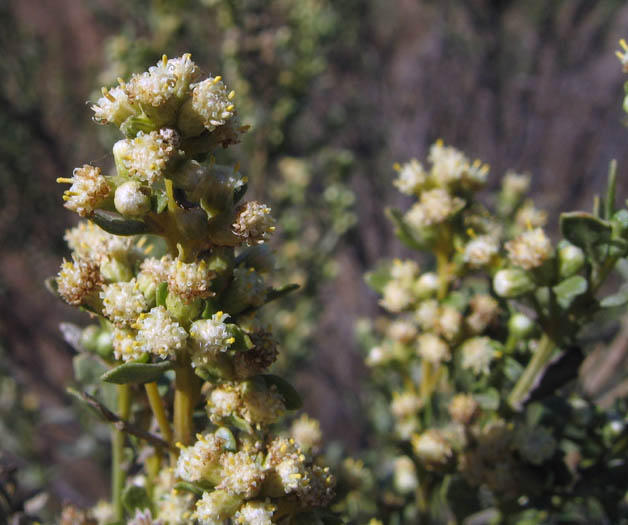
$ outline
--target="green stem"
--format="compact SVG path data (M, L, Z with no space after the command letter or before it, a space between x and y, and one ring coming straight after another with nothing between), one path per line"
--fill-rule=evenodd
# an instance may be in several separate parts
M145 383L145 388L151 409L160 429L164 440L171 444L173 441L172 431L167 417L164 404L158 390L157 384L155 382ZM170 455L171 463L176 459L171 452Z
M187 445L191 443L193 434L193 424L192 417L194 407L198 393L198 382L192 368L189 355L184 351L179 356L176 370L175 385L174 414L174 426L175 442Z
M122 503L122 494L125 482L125 473L122 466L123 462L125 436L123 431L114 427L112 434L112 498L115 517L116 521L122 521L124 518L124 509ZM127 384L117 386L118 402L118 414L121 419L128 420L130 409L130 386Z
M554 349L554 343L547 334L543 334L538 347L535 353L513 389L508 397L508 403L514 410L519 410L522 401L529 391L539 374L544 368L551 357Z

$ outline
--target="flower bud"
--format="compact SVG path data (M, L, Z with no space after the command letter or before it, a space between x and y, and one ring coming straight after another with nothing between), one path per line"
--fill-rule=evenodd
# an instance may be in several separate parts
M394 484L396 489L403 494L408 494L414 492L418 486L418 479L415 465L411 459L407 456L400 456L394 460Z
M579 248L571 244L567 244L558 249L559 270L559 274L562 280L577 273L584 266L585 260L584 252Z
M439 280L437 274L433 272L426 272L419 277L414 286L414 292L417 297L417 299L421 300L426 299L436 294L439 286Z
M510 336L516 338L517 340L528 338L534 330L535 324L529 317L521 313L516 313L511 316L508 322L508 327Z
M497 295L507 298L513 298L532 291L535 287L534 283L525 271L518 269L505 269L498 271L493 280L493 286Z
M465 425L472 423L479 413L479 406L471 394L457 394L451 401L448 408L450 415L455 422Z
M114 203L116 210L122 215L126 217L135 217L142 216L150 210L151 204L150 195L148 191L142 187L140 183L136 181L128 181L117 188L115 192Z
M431 429L419 435L412 436L412 446L414 453L419 460L430 470L445 467L452 456L452 450L449 444L438 430Z

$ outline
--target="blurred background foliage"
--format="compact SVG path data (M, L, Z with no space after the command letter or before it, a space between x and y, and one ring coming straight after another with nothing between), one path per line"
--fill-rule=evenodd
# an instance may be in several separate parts
M362 275L382 257L405 255L383 215L384 206L408 204L393 189L391 163L423 156L436 137L492 164L494 174L510 168L533 173L533 197L554 218L560 209L588 207L593 191L601 186L608 159L619 160L619 195L628 189L624 166L628 165L624 124L620 115L622 75L613 51L628 21L628 7L618 0L573 0L516 2L512 0L202 0L85 0L5 0L0 3L0 125L4 131L0 145L0 419L1 465L18 465L25 496L48 480L52 498L86 505L106 492L106 478L99 466L107 450L99 445L98 431L80 439L82 422L74 417L65 388L72 379L72 351L58 331L60 321L82 321L44 292L43 279L54 273L63 254L62 233L74 219L61 209L60 190L53 181L87 160L106 168L113 160L99 152L112 141L107 130L92 123L88 100L96 100L99 88L155 62L164 53L174 57L186 51L209 72L221 74L237 94L236 103L243 122L253 127L234 155L256 182L252 196L269 201L279 222L280 265L286 282L299 282L302 290L269 307L268 318L282 333L284 356L279 366L292 371L310 414L320 419L326 436L357 454L370 440L359 384L366 375L353 334L356 319L377 314L377 296L364 285ZM601 392L622 387L607 369L591 363L591 384ZM614 348L614 370L625 370L625 347L618 343ZM360 463L345 465L343 476L360 478Z

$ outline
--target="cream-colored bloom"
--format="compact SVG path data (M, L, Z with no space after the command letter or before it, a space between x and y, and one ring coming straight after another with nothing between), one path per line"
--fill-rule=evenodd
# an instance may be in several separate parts
M448 341L453 341L459 334L462 323L462 316L459 311L452 307L447 305L440 307L436 320L434 330Z
M140 359L144 353L134 334L130 331L126 329L115 327L114 329L112 342L114 351L114 357L118 360L128 361Z
M427 227L442 223L447 220L457 212L464 207L464 201L458 197L453 196L448 192L441 188L436 188L422 193L419 202L414 204L410 210L406 213L405 218L406 222L412 226L418 229Z
M241 405L240 392L232 385L227 383L218 386L211 391L207 405L207 410L211 421L216 424L220 424L222 419L238 412Z
M64 206L84 217L91 215L96 208L110 195L111 189L105 178L101 173L100 168L85 164L83 167L74 169L72 178L68 179L64 178L57 179L58 182L71 183L71 187L64 192L63 198L65 202Z
M293 421L290 430L290 434L292 437L301 448L307 451L313 450L316 451L320 449L322 442L322 433L319 421L310 417L305 413Z
M243 525L271 525L274 523L272 517L277 507L267 502L257 501L249 501L241 506L234 516L235 520L235 523Z
M210 77L194 86L192 93L192 107L201 118L206 129L213 131L216 127L224 125L234 114L235 107L232 102L233 96L233 92L228 91L220 76L215 77Z
M454 396L450 403L448 408L451 418L456 422L465 425L470 424L478 414L479 410L479 406L472 395L461 393Z
M134 109L123 86L117 86L111 89L102 88L102 96L91 108L94 113L94 120L99 123L103 124L112 123L119 126L130 116L136 113Z
M242 503L242 498L230 494L222 490L204 491L202 498L196 502L196 511L193 517L199 521L200 525L224 525L225 521L233 515Z
M432 164L431 175L441 186L445 186L461 179L466 168L469 164L467 157L460 151L450 146L444 146L443 142L439 140L429 148L428 161Z
M417 340L417 351L420 357L432 363L437 364L450 359L450 350L448 345L439 337L431 333L426 333L419 336Z
M113 323L121 325L128 325L134 322L142 312L148 308L147 302L139 287L135 277L130 282L118 282L105 285L99 295L103 301L103 312Z
M225 321L230 316L220 311L212 315L212 319L204 319L196 321L191 325L190 331L190 335L194 342L194 346L192 354L192 362L193 366L201 366L206 365L211 356L218 352L226 352L235 340L229 331Z
M542 229L538 228L523 233L514 239L506 243L505 247L508 252L509 258L513 264L522 268L528 270L541 266L552 253L552 247L550 241Z
M140 269L142 273L148 275L153 279L155 283L159 283L167 281L170 273L173 260L171 256L167 255L159 259L151 257L152 258L147 258L141 263Z
M395 320L388 326L387 333L390 338L405 344L410 343L416 336L418 332L416 327L410 320Z
M198 298L205 298L214 295L210 287L211 281L216 273L209 269L207 264L203 259L199 262L184 263L179 258L169 267L168 278L168 288L169 292L175 294L187 303L191 302Z
M149 313L145 314L141 314L136 323L137 331L137 340L140 344L143 351L148 352L163 358L174 355L175 351L183 347L186 341L188 334L178 323L171 318L166 309L162 306L158 306L151 309Z
M82 221L77 226L66 231L64 238L71 250L81 258L93 260L100 263L111 258L124 258L131 247L131 238L118 236L106 232L90 221Z
M297 491L297 495L302 504L308 507L327 507L335 497L336 478L331 473L329 467L320 466L315 464L311 468L308 477L309 482L306 490Z
M215 478L220 468L220 461L223 451L223 440L213 434L209 433L204 435L198 434L197 439L193 446L185 447L181 448L176 467L176 476L186 481L194 482L204 479L210 480Z
M528 192L530 185L530 176L527 174L520 174L508 169L502 181L502 187L505 193L512 195L522 195Z
M58 292L64 300L70 304L78 306L82 304L99 289L102 284L102 278L97 264L88 259L80 258L75 258L71 261L64 261L59 272L56 277L57 288Z
M464 369L470 369L476 374L488 374L490 370L490 365L495 357L496 353L490 338L486 337L475 337L465 341L461 348L462 356L461 364Z
M398 313L411 306L414 301L414 297L410 288L396 280L390 280L385 286L383 290L383 295L379 302L381 306L390 312L394 313Z
M215 488L224 490L231 494L241 495L246 498L250 498L254 497L259 493L263 481L265 477L265 472L261 465L256 461L254 456L245 451L241 451L236 453L227 452L222 456L221 461L222 468L221 475L221 483Z
M130 525L163 525L163 522L160 520L154 520L151 512L148 508L141 511L137 509L134 516L131 520L127 522Z
M232 227L234 233L250 245L263 243L269 239L271 234L275 231L275 220L270 214L271 209L267 206L255 201L250 201L239 206L236 212L236 219Z
M413 493L418 486L418 480L416 468L413 461L407 456L402 456L395 458L393 469L394 482L395 488L403 494Z
M405 391L407 392L393 392L393 395L391 403L391 411L397 419L401 419L416 416L424 405L424 403L420 396L413 392Z
M419 271L419 266L414 260L406 260L394 259L390 269L391 278L394 280L401 281L408 283L418 277Z
M415 455L428 469L432 469L442 467L447 464L452 456L452 450L449 444L438 430L430 429L419 435L412 436L412 447Z
M417 308L415 312L415 318L421 328L425 331L429 331L434 330L437 324L440 308L438 301L432 299L430 300L422 301Z
M478 268L489 264L493 258L498 254L498 241L490 235L481 235L466 244L464 251L464 261L474 268Z
M379 345L371 348L366 359L366 364L369 366L378 366L383 365L391 361L394 357L394 353L390 345Z
M483 294L473 296L470 302L471 311L470 312L466 319L467 326L476 334L483 332L491 323L495 318L498 312L499 306L496 300L489 295Z
M536 208L531 200L527 200L524 204L517 212L515 217L515 221L517 225L521 230L544 227L547 221L547 214L544 210L540 210Z
M416 159L411 159L410 161L400 166L395 166L398 170L398 176L393 183L401 192L408 195L412 195L417 193L425 183L428 175L420 162Z
M177 132L168 128L163 128L158 131L153 131L149 133L144 133L140 131L134 139L125 139L117 142L113 147L114 156L128 172L129 175L149 184L153 184L161 179L173 160L178 154L179 137Z

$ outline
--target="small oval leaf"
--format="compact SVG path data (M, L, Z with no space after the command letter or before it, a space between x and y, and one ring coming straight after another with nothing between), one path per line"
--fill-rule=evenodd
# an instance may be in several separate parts
M137 383L143 383L155 381L166 371L174 368L174 363L170 361L163 361L158 363L146 363L128 362L110 370L101 376L101 380L106 382L118 384Z
M588 282L583 276L575 275L562 281L553 287L553 290L556 295L557 301L562 308L567 309L572 304L576 297L586 292L588 288Z
M285 405L288 410L296 410L302 408L302 401L300 396L296 390L285 380L278 376L270 374L266 374L260 376L264 381L267 387L269 387L274 385L285 400Z
M560 221L560 228L563 236L573 244L589 252L592 248L610 240L612 230L612 226L608 223L586 212L570 212L561 214Z
M146 233L150 233L150 228L143 221L131 219L126 219L117 213L103 210L95 210L90 219L101 228L109 233L116 235L126 236Z

